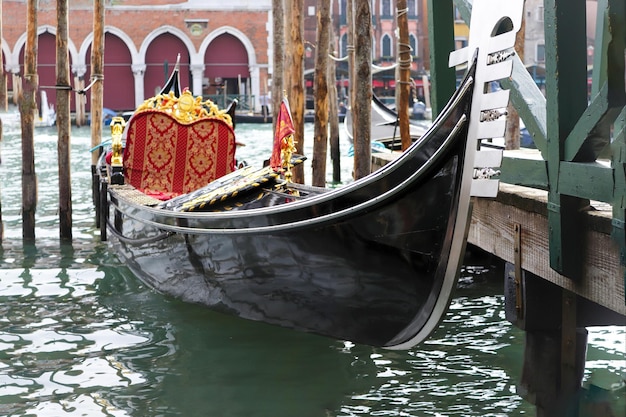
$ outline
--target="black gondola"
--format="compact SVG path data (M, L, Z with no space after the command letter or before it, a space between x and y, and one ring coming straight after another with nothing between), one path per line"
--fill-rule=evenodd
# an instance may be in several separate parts
M103 238L108 238L121 260L145 283L160 292L228 314L359 343L390 348L407 348L425 339L436 328L446 310L457 278L466 240L471 201L477 182L497 183L478 174L474 162L484 160L477 149L485 131L495 133L505 127L482 88L493 72L501 78L505 71L496 71L507 62L487 65L488 54L477 52L463 82L429 129L394 161L364 178L332 190L291 183L285 173L299 158L282 155L287 163L278 169L246 167L229 173L201 187L184 189L173 198L149 195L132 184L135 172L124 164L125 185L111 183L112 166L119 166L121 126L113 127L118 144L111 160L101 157L100 219ZM126 127L125 161L130 157L132 136L140 132L162 141L172 135L160 120L130 129L137 112ZM229 124L222 111L213 111L211 115L220 126ZM508 101L508 94L497 94L498 107ZM150 133L150 125L160 126L164 130ZM151 112L159 99L141 110ZM188 105L190 97L181 97L179 105ZM148 144L161 152L165 148Z

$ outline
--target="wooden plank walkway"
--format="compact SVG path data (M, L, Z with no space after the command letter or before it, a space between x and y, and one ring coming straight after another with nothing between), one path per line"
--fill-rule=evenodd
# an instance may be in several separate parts
M611 238L611 229L612 213L610 204L592 202L586 213L585 224L579 226L586 228L585 241L579 243L586 246L583 275L580 281L576 282L555 272L549 265L547 191L501 183L498 196L494 199L475 199L474 204L468 242L508 262L515 263L515 228L517 224L521 231L521 268L572 292L618 313L626 315L624 280L625 267L620 264L618 247Z

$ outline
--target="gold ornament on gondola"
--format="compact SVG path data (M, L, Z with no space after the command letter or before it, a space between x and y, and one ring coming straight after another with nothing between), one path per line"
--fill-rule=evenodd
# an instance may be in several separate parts
M231 117L226 110L220 110L217 105L208 99L203 101L201 96L194 97L187 88L178 98L173 92L166 94L160 94L146 100L137 108L136 112L140 112L146 110L156 110L165 112L169 114L181 124L189 124L201 118L208 117L224 120L231 127L233 126Z

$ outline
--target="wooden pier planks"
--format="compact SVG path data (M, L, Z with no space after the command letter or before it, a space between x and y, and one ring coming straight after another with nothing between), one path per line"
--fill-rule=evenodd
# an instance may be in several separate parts
M573 281L550 268L548 233L548 225L547 192L541 190L501 183L498 197L494 199L475 199L468 242L508 262L515 263L514 244L516 224L521 226L521 268L618 313L626 315L626 305L624 295L624 266L620 264L618 247L611 238L611 224L612 214L610 205L602 203L592 203L592 208L585 212L584 223L577 226L586 229L582 234L584 241L577 244L585 245L582 276L579 282Z

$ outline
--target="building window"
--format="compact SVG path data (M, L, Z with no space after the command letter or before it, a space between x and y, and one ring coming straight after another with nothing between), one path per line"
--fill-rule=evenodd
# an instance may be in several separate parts
M384 34L382 38L382 58L388 58L392 57L392 41L391 37L387 34Z
M541 63L545 62L545 45L543 44L537 44L536 49L536 62L541 62Z
M537 9L537 21L539 22L543 22L544 20L544 6L538 6Z
M347 52L348 46L348 38L347 34L343 34L340 41L341 45L340 44L341 56L342 58L347 56L348 54L348 50Z
M455 49L458 50L468 46L468 42L467 38L462 38L460 37L455 39Z
M412 52L411 53L412 56L416 57L418 56L417 43L417 38L412 34L409 35L409 40Z
M416 1L418 0L409 0L407 1L408 9L408 13L409 17L413 17L413 18L417 17L417 8Z
M391 4L391 0L382 0L381 3L381 18L386 19L391 19L392 17Z

